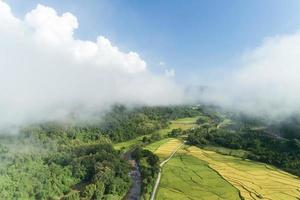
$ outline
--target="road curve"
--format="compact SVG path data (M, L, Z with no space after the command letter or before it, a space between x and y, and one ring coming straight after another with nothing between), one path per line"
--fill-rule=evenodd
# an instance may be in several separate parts
M185 140L184 143L180 144L172 153L167 159L160 163L160 167L157 179L156 178L156 182L151 195L150 200L154 200L155 198L156 193L160 182L161 176L161 170L165 163L166 164L174 155L185 143Z

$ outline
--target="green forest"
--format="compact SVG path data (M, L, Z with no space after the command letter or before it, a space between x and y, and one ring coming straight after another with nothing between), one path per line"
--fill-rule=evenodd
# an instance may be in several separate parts
M189 106L159 107L144 107L130 108L120 105L116 105L108 112L103 116L99 116L96 122L85 124L73 121L66 123L53 121L38 124L34 124L22 128L17 135L1 134L0 143L0 156L1 160L0 171L0 195L2 199L62 199L66 200L85 199L121 199L125 196L129 189L132 181L128 175L131 167L123 156L124 152L115 150L112 145L117 142L126 141L135 137L150 134L157 130L168 126L170 120L178 118L196 116L200 111ZM158 159L150 152L137 149L134 155L140 164L143 177L143 193L150 192L149 189L154 180L154 176L158 169ZM152 135L151 140L155 140L155 135Z
M159 158L150 151L143 149L143 146L162 139L156 131L168 127L171 120L188 117L198 117L197 121L198 127L183 131L179 128L172 129L165 137L185 138L189 144L205 148L206 146L225 147L230 149L243 150L244 154L238 155L243 158L271 164L300 177L300 141L295 137L291 137L290 133L287 138L280 134L273 134L269 131L280 131L285 130L283 124L271 125L265 128L265 122L260 119L251 119L244 116L235 116L218 113L215 108L194 106L142 107L130 108L120 105L116 105L108 112L100 116L91 123L85 123L73 121L63 122L53 121L29 125L20 129L19 133L14 135L3 133L0 137L0 195L2 199L60 199L64 200L93 199L122 199L128 192L132 184L129 174L131 167L125 155L130 152L139 165L142 178L141 192L142 198L147 199L151 193L159 170ZM141 136L141 141L127 150L122 149L117 150L112 146L117 143L131 140ZM287 134L295 130L288 129Z

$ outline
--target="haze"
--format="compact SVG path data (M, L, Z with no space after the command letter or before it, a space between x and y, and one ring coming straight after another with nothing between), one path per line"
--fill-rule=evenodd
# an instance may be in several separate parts
M137 104L158 105L177 104L181 102L183 97L179 86L163 75L155 75L148 71L146 62L135 52L122 52L105 37L100 36L94 41L87 41L74 38L73 33L80 26L75 16L67 12L60 15L52 8L40 5L26 14L24 20L16 18L11 12L10 6L0 0L0 78L1 82L0 87L1 93L0 106L1 110L0 119L0 127L5 128L17 127L26 123L63 119L69 116L71 112L75 111L81 116L88 116L90 112L105 110L111 105L118 103L125 104Z
M185 88L189 86L189 77L186 77L186 82L176 80L176 71L161 60L159 64L162 70L158 72L149 69L147 63L137 52L129 51L122 51L106 37L100 36L91 41L74 37L74 32L81 27L78 19L73 14L66 11L59 13L53 8L43 5L38 5L23 17L16 17L12 12L8 3L0 1L0 89L1 93L0 106L0 128L9 129L29 123L64 119L74 112L80 117L87 117L95 112L107 110L111 105L119 103L129 105L173 105L187 103L205 103L218 105L228 109L240 111L255 115L263 115L272 118L284 118L298 112L300 107L300 36L298 30L290 34L276 35L261 39L261 44L234 58L239 65L231 69L225 68L221 70L223 78L208 75L212 73L208 68L205 73L194 73L193 77L197 77L196 85L208 87L203 93L185 93ZM203 86L203 79L207 80Z

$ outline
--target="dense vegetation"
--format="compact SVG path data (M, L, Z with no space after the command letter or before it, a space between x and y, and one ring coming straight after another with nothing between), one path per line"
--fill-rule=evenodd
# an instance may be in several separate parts
M127 109L123 106L114 106L113 111L104 116L102 123L101 122L99 131L109 136L111 140L116 142L125 141L134 138L138 136L147 134L151 133L156 130L167 127L170 121L178 118L191 117L197 116L202 111L199 109L194 109L189 106L158 107L143 107L132 109Z
M90 199L96 199L107 198L110 196L122 197L127 191L130 184L130 180L128 176L129 167L126 161L120 158L119 153L113 149L111 144L105 139L100 139L95 143L88 142L73 146L66 143L62 144L56 143L58 150L51 150L50 147L44 148L39 144L37 140L31 139L30 141L34 146L31 150L24 152L29 145L26 138L22 138L14 144L19 146L20 150L10 149L2 144L1 160L5 162L1 164L0 179L0 190L1 196L5 199L56 199L60 198L67 199L79 199L79 197ZM45 137L46 132L40 128L39 136ZM17 146L9 148L19 148ZM44 151L42 154L38 151ZM31 130L35 132L38 130Z
M147 199L148 199L152 191L157 175L159 171L159 157L154 154L150 151L139 147L133 151L132 155L134 159L138 162L140 168L142 179L142 194L141 198L146 200Z
M128 174L130 167L119 151L114 150L112 145L114 142L125 141L140 136L151 133L161 128L169 126L169 120L175 119L181 117L189 117L197 115L200 112L187 106L165 107L142 107L129 109L123 106L115 106L109 112L90 123L87 124L75 122L47 122L24 127L18 135L1 135L0 140L0 196L4 199L121 199L127 192L131 184ZM139 159L142 172L144 179L143 188L143 192L148 192L152 181L149 177L156 173L154 168L156 161L154 156L146 152L143 152L143 158ZM144 138L146 144L157 139L157 135L153 134Z

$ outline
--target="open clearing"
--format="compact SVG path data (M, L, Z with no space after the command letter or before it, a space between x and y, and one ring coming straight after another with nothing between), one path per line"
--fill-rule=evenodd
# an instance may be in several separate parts
M155 152L157 150L158 150L159 147L164 144L171 140L173 140L173 138L166 138L161 140L160 140L152 143L146 146L144 149L146 149L150 151Z
M299 199L300 195L300 179L292 175L265 164L247 160L242 160L242 159L230 156L222 155L212 151L203 150L199 148L193 147L189 147L187 150L188 154L194 156L199 159L208 163L211 168L215 170L225 179L233 185L240 190L242 197L247 200L271 199L278 200L294 200Z
M180 129L184 130L197 126L196 123L196 119L197 121L198 117L193 117L189 118L182 118L171 121L171 123L168 128L161 129L157 131L156 132L160 134L163 138L165 136L173 129L182 128ZM142 138L147 135L143 135L131 140L124 142L114 144L114 148L118 150L123 149L130 149L130 147L135 145L142 141Z
M171 130L176 128L180 128L184 130L187 129L191 128L196 126L196 120L199 118L197 117L194 117L190 118L182 118L175 120L171 121Z

